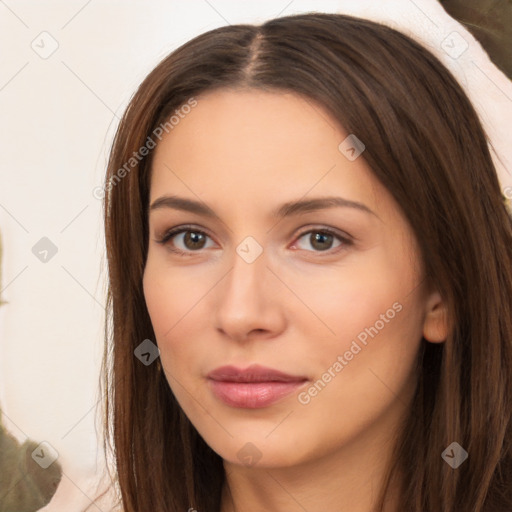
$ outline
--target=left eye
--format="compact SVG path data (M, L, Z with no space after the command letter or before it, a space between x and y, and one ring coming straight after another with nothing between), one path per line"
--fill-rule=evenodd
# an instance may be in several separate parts
M337 239L340 243L336 247L343 245L350 245L351 242L347 239L333 232L333 231L324 229L322 230L317 229L308 231L302 234L298 239L299 240L309 235L307 239L311 246L318 250L313 252L326 251L330 250L334 239Z
M212 239L205 232L188 227L181 227L169 231L157 242L164 245L168 245L175 238L182 234L185 236L180 239L184 245L184 249L175 246L174 240L169 248L172 251L184 255L191 255L191 253L199 251L206 248L205 243L206 239ZM332 244L336 238L339 243L335 248L342 246L348 246L352 244L351 240L338 234L331 230L327 229L314 229L302 233L296 240L299 241L309 235L308 241L315 250L314 252L324 252L333 249ZM295 248L297 242L291 247Z

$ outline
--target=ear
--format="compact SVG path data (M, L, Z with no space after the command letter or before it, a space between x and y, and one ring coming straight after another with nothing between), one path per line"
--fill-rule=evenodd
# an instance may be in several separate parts
M428 296L425 305L426 308L423 329L423 337L428 341L434 343L440 343L445 341L449 332L449 323L447 305L443 300L439 292L435 291Z

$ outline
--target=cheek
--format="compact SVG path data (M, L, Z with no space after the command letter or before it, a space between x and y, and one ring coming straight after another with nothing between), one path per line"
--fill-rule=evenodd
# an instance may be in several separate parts
M307 300L307 305L314 315L297 315L300 330L309 334L304 339L315 338L315 351L312 355L316 361L317 376L331 368L341 355L344 360L341 365L362 368L376 368L390 376L398 370L403 376L413 364L421 340L422 324L422 307L417 287L419 276L413 266L396 257L390 259L379 249L345 268L340 268L320 280L302 276L299 291ZM304 347L307 354L309 347Z
M165 361L167 353L171 347L165 340L172 337L177 327L186 314L185 305L188 302L183 295L187 292L182 290L177 275L149 261L144 274L143 285L146 304L151 320L157 343L161 352L162 360Z
M378 322L378 327L383 328L381 314L388 320L397 316L396 309L401 309L397 302L402 303L405 294L403 285L397 281L397 276L389 273L382 263L376 258L368 258L364 261L342 267L321 271L315 276L297 276L293 277L295 284L294 291L303 298L305 304L312 314L296 315L293 319L302 323L302 328L310 331L314 328L318 338L321 338L334 347L343 347L359 335L363 343L365 330Z
M397 405L402 408L413 389L414 368L421 338L422 309L419 295L412 292L407 279L402 280L395 274L380 273L379 279L363 274L359 277L334 280L323 289L325 299L322 311L322 318L335 333L315 338L315 351L305 346L304 354L314 377L310 386L297 397L303 421L307 422L312 433L317 427L322 429L324 441L313 441L327 449L328 445L344 442L356 433L377 422ZM312 336L314 331L311 327L309 332Z
M174 375L184 371L199 353L197 343L201 336L196 336L194 331L201 328L200 322L204 322L210 317L201 309L206 295L214 283L202 276L195 276L192 267L182 269L170 267L163 262L148 259L143 280L143 287L146 304L161 355L162 364L166 372Z
M155 333L158 339L162 340L175 331L181 322L186 319L187 314L193 313L193 307L207 291L207 283L200 277L195 278L194 273L190 267L181 268L174 266L167 262L165 256L158 253L152 255L150 249L143 279L143 287L145 299Z

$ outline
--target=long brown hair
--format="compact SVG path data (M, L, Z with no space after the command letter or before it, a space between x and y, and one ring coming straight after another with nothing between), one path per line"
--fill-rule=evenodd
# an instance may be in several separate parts
M498 512L512 510L512 218L507 210L485 134L475 110L456 80L437 58L412 39L383 25L345 15L312 13L278 18L259 25L231 25L204 33L176 49L149 74L134 95L120 123L111 152L106 179L104 210L109 283L104 372L106 399L105 427L115 460L117 481L125 511L183 511L193 507L202 512L218 511L225 476L221 457L206 444L178 405L158 362L147 366L134 357L134 349L145 339L155 340L143 293L142 280L148 245L148 206L152 153L139 155L163 124L170 131L172 113L203 92L221 88L249 88L296 93L326 108L348 133L353 133L367 145L363 156L380 182L389 190L409 222L418 240L428 279L447 302L453 326L444 344L432 344L423 339L418 357L418 382L413 404L397 440L396 455L387 475L405 475L400 509L409 512ZM455 470L440 455L454 441L468 451L469 459ZM387 489L384 485L377 510L382 510Z

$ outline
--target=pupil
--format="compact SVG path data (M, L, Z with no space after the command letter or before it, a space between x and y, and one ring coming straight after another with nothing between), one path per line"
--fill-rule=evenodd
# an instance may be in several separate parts
M200 240L199 240L202 236L201 234L193 232L189 232L186 237L188 240L192 240L192 244L194 245L198 243L198 241L200 245Z
M316 246L316 242L318 242L318 240L321 244L323 239L324 243L326 240L324 239L332 237L332 235L318 233L314 235L314 241L313 246L317 247ZM324 250L328 249L328 247L322 246L316 248L319 248L320 250Z

